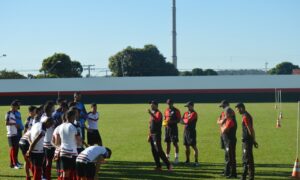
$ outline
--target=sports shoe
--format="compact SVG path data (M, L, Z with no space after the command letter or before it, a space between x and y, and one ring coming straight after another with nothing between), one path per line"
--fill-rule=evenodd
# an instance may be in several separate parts
M153 169L156 171L162 171L162 168L161 167L157 167Z
M16 166L15 164L14 169L21 169L21 166L17 165Z
M174 161L174 164L178 164L179 162L179 158L177 156Z
M171 165L168 167L168 171L171 172L173 171L173 166Z
M197 162L195 162L194 165L195 167L199 167L201 165Z
M185 165L189 165L190 163L191 162L187 160L186 162L185 160Z
M226 179L237 179L237 175L228 175L230 176L226 176Z

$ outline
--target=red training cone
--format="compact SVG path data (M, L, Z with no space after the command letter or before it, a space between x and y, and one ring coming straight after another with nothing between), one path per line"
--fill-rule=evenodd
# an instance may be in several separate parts
M283 119L283 115L282 112L280 112L279 117L280 121L281 120Z
M280 128L281 126L280 119L279 118L277 119L276 128Z
M297 158L294 165L292 175L293 178L299 179L300 177L300 173L299 162L298 158Z

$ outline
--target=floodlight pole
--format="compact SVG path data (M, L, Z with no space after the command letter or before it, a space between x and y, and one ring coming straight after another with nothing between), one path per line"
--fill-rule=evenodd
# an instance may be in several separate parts
M173 12L172 19L173 20L172 23L173 28L172 31L172 59L173 65L174 65L176 69L177 67L177 40L176 23L176 0L173 0L172 14Z

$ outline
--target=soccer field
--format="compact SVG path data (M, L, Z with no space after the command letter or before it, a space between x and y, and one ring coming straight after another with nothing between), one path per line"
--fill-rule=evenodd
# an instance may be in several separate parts
M180 153L179 158L182 163L174 166L174 172L168 172L165 167L163 172L156 172L152 170L155 166L152 158L150 146L147 142L149 116L146 111L149 106L148 104L128 104L104 105L102 104L97 107L100 113L100 131L104 145L112 149L113 153L111 158L108 163L102 166L99 175L101 179L222 179L219 173L223 170L224 152L220 149L219 140L219 128L215 122L221 111L217 104L195 104L195 108L198 113L197 133L199 152L200 167L185 166L183 163L185 160L184 148L182 141L183 126L179 124L180 142ZM296 152L296 129L297 107L297 103L283 103L283 115L282 128L276 129L276 121L277 115L274 107L274 103L250 103L245 106L253 117L259 149L254 149L254 153L256 168L256 179L289 179L291 174ZM19 170L9 169L8 146L4 121L4 116L9 107L4 106L0 108L0 114L3 119L2 128L0 128L1 137L0 150L0 179L24 179L25 175L24 169ZM237 136L238 140L237 147L237 157L239 178L242 170L241 163L241 116L237 113L238 129ZM25 120L27 116L27 106L21 107L22 119ZM186 110L182 104L174 104L183 112ZM163 112L166 107L164 103L158 108ZM174 149L171 150L171 160L174 161ZM23 163L23 159L20 152L19 158ZM56 175L53 168L53 175ZM90 106L86 106L88 110Z

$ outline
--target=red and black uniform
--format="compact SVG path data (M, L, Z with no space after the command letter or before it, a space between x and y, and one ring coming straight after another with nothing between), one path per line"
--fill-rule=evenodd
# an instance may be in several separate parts
M253 146L254 142L253 138L254 137L249 134L248 127L253 133L253 120L251 116L248 112L245 112L242 116L242 140L243 146L242 144L243 152L243 177L245 180L248 173L249 171L249 179L254 179L255 170L254 165L253 150Z
M228 131L224 132L222 136L224 141L225 147L225 175L228 176L236 176L236 146L237 138L236 140L237 123L235 117L231 118L227 118L225 123L224 125L227 130Z
M165 154L162 148L161 143L161 137L162 119L162 113L158 110L156 111L152 111L153 116L152 114L150 117L150 123L149 121L150 127L150 141L153 158L154 158L157 168L161 168L161 166L160 159L164 160L163 161L167 166L168 169L170 167L170 163Z
M197 144L196 141L196 125L198 117L197 112L193 111L187 111L189 112L185 112L183 116L183 120L185 125L184 132L184 145L187 146L195 146Z
M180 112L177 108L173 107L174 108L168 108L165 112L165 120L169 121L168 122L168 124L165 128L165 142L169 143L170 142L177 143L179 141L178 136L178 128L177 124L180 122L181 116Z
M220 139L220 143L221 149L225 149L225 146L224 141L222 135L222 134L221 132ZM224 119L225 115L225 113L223 110L220 116L220 119Z

